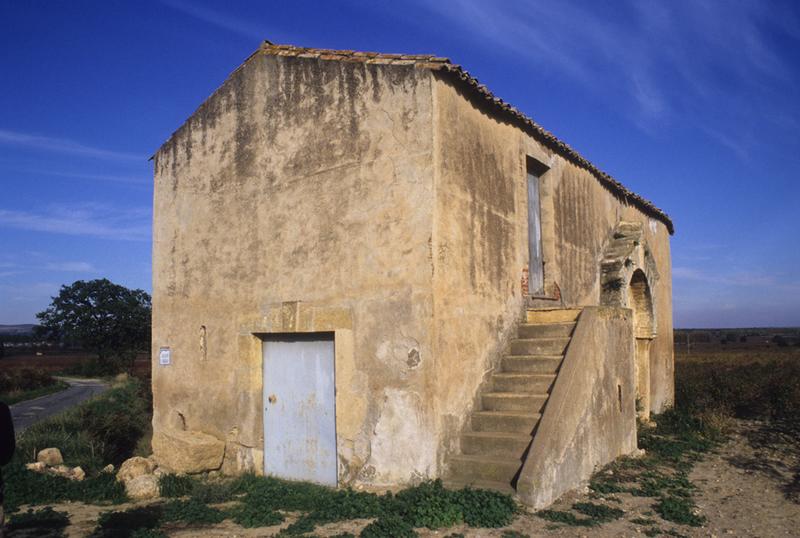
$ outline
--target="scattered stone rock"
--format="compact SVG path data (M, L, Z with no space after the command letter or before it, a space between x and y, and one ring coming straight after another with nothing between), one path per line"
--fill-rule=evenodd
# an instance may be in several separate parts
M84 470L79 466L72 468L72 478L75 480L80 481L84 480L85 476L86 476Z
M152 443L155 455L159 465L163 465L177 473L185 473L190 474L219 469L222 463L226 443L212 436L198 431L184 431L171 429L158 431L153 437Z
M47 466L44 462L38 461L34 463L30 463L26 464L26 469L31 470L29 471L37 472L41 473L46 471L47 467Z
M128 496L136 500L141 500L155 498L159 496L159 482L157 477L151 474L146 474L131 479L125 482L125 489Z
M113 464L108 464L108 465L104 467L101 471L101 472L106 473L113 473L115 470L115 468Z
M58 448L50 447L52 448L46 448L38 452L37 457L37 462L41 462L49 466L53 466L60 465L64 463L63 456Z
M67 478L72 478L72 469L65 465L56 465L58 466L52 467L48 470L54 475L61 476Z
M155 468L155 464L153 462L146 458L135 456L123 462L116 476L117 481L122 482L126 484L130 481L144 475L148 475L152 474Z

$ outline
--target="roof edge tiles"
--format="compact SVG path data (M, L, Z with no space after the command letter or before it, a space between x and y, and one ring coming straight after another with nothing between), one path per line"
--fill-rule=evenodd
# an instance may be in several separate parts
M669 216L650 201L631 191L618 181L600 169L564 142L538 124L519 110L493 94L489 89L458 64L452 63L448 58L423 54L394 54L345 50L324 49L301 47L264 41L256 51L246 59L242 66L255 56L262 54L277 56L289 56L313 59L387 65L411 65L439 73L445 78L464 89L479 102L487 106L489 110L523 130L541 143L577 166L588 171L603 185L626 202L639 208L642 212L663 222L670 234L674 234L674 225Z

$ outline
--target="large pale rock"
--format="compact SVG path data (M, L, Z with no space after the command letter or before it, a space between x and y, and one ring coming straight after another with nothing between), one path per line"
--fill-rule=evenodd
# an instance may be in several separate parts
M125 489L128 496L132 499L136 500L151 499L159 496L159 481L157 477L151 474L142 475L125 482Z
M37 462L42 462L49 466L53 466L60 465L64 463L63 457L59 449L51 447L52 448L46 448L38 452L37 457Z
M169 468L177 473L196 473L219 469L222 463L225 447L224 442L210 435L197 431L163 430L155 433L152 442L154 454L159 464Z
M155 464L150 460L146 458L135 456L123 462L116 476L117 481L127 483L127 482L144 475L152 474L155 468Z

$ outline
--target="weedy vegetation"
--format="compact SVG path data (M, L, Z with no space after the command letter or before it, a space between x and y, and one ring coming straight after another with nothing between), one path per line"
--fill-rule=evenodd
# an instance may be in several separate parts
M380 495L349 490L336 490L308 483L284 481L275 478L246 475L235 479L212 482L200 479L165 475L160 482L163 494L180 498L163 503L121 512L109 512L101 518L94 536L132 536L134 532L156 529L180 523L191 526L210 525L228 518L245 527L266 527L283 523L287 513L300 514L295 521L280 531L280 536L300 536L313 533L318 526L335 522L357 519L373 519L362 531L361 537L416 536L415 528L441 529L464 523L472 527L502 527L511 523L519 508L509 496L490 491L465 488L457 491L445 489L440 481L425 482L397 493ZM231 506L220 508L209 505L224 503ZM210 488L214 493L210 495L205 491Z
M39 537L54 538L60 538L65 536L65 530L69 523L69 517L65 512L55 511L49 506L37 510L29 509L25 512L14 514L9 518L7 529L10 533L18 533L21 535L35 535Z

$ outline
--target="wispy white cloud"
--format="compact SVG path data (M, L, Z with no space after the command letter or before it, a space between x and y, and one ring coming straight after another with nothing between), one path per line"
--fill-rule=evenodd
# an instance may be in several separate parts
M90 263L82 261L63 261L59 262L50 262L45 265L45 269L51 271L66 272L95 273L99 271Z
M19 146L42 151L53 152L100 159L145 162L147 157L139 154L115 151L90 146L68 139L50 137L8 130L0 129L0 144Z
M30 260L20 255L20 262L16 263L12 262L4 262L0 263L0 278L29 274L35 271L39 271L43 270L52 272L89 273L95 273L99 272L97 268L89 262L83 261L51 261L43 262L35 260Z
M672 277L677 281L689 281L700 282L728 287L749 287L768 288L775 291L788 291L800 292L800 284L786 279L785 275L778 275L767 273L748 271L717 272L685 266L673 266L672 271Z
M147 178L132 176L124 176L109 174L78 173L41 170L30 170L30 172L47 176L81 179L117 183L126 183L144 185L149 184L152 180Z
M52 205L45 211L36 212L4 209L0 209L0 226L24 230L80 236L87 236L107 239L145 241L150 239L150 208L121 209L97 204L83 204L68 206Z
M562 0L556 4L537 1L508 1L499 6L479 0L455 0L447 2L418 2L420 9L434 11L467 39L481 41L481 49L512 52L522 62L538 69L544 78L553 72L570 77L577 83L591 88L594 96L605 101L648 133L657 134L664 125L681 124L697 127L745 161L756 151L765 121L786 132L800 120L792 116L787 95L794 99L797 78L776 42L776 38L800 39L800 22L795 12L778 3L749 0L734 2L628 0L614 3L614 10L602 3Z
M231 16L223 12L205 7L200 5L196 2L186 2L179 0L161 0L167 6L199 20L212 25L249 39L253 39L259 42L269 38L271 36L263 26L244 19ZM272 37L276 37L273 32Z

